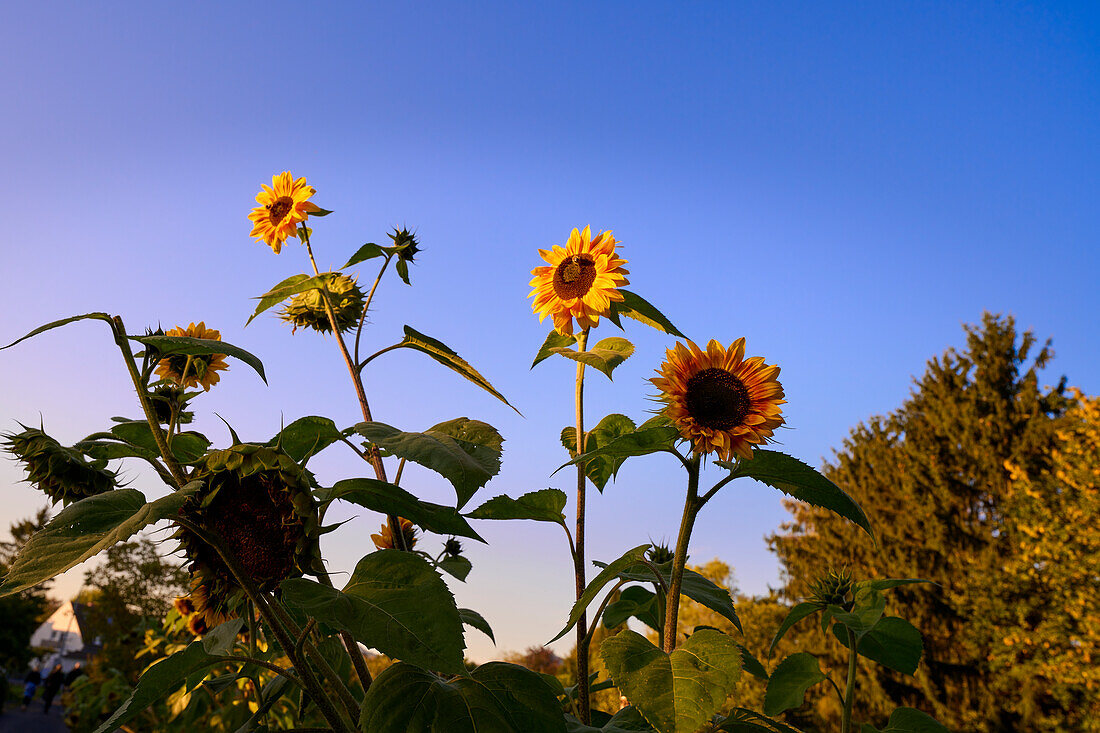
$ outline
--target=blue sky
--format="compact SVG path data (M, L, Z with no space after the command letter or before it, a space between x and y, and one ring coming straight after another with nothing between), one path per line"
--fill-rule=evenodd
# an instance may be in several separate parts
M570 484L556 436L571 420L571 363L527 366L546 333L525 299L537 249L564 242L573 226L615 230L630 270L631 288L656 304L695 340L747 338L748 350L780 365L788 399L782 449L818 465L858 421L898 406L927 358L963 341L962 323L978 321L983 310L1007 312L1055 344L1049 383L1063 374L1090 393L1100 384L1097 280L1100 273L1100 16L1094 4L992 3L435 3L271 4L20 6L8 7L0 59L4 82L2 197L9 215L0 235L4 343L56 317L99 309L121 314L131 329L201 320L265 360L270 386L238 364L197 405L200 428L222 445L228 438L217 411L247 439L266 439L299 415L324 414L345 426L358 420L353 394L332 342L264 318L243 329L256 295L309 265L297 244L277 256L248 238L247 214L258 186L283 169L308 177L320 205L338 212L315 225L321 266L338 266L363 241L379 241L392 226L416 227L424 246L409 287L386 282L366 336L376 348L398 341L404 322L443 340L482 370L525 414L522 418L416 353L393 353L371 365L367 377L376 419L412 431L461 415L494 423L506 437L503 473L474 499ZM70 443L102 427L109 416L139 413L103 326L80 323L0 355L0 430L39 422ZM552 638L568 612L573 583L560 530L532 523L480 526L491 547L468 548L476 567L467 584L453 583L460 604L484 612L503 651ZM682 476L668 460L650 456L626 465L616 484L590 502L590 557L607 560L642 542L675 536L682 499ZM763 539L786 518L777 494L761 485L726 488L698 521L691 556L731 562L743 591L760 592L780 581ZM638 350L610 383L597 373L589 381L589 423L610 411L644 419L653 390L647 382L671 340L628 325ZM347 571L366 550L381 518L350 508L329 516L360 517L327 538L333 569ZM0 460L1 524L29 514L42 503L12 461ZM323 483L367 472L335 447L313 465ZM413 470L402 484L436 502L453 496L442 479ZM123 469L133 486L158 495L156 481L136 469ZM497 651L473 634L469 654L483 660ZM79 571L57 583L58 592L76 592Z

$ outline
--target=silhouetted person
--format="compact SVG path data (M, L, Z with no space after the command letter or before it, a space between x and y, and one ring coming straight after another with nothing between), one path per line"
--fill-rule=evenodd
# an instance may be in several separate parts
M37 686L41 683L42 679L41 675L36 667L31 667L24 679L24 693L22 705L22 709L26 710L37 689Z
M64 683L65 688L70 688L72 685L83 673L80 662L76 662L72 670L65 676Z
M44 713L48 713L55 695L56 696L65 680L65 673L63 672L61 664L56 664L45 680L43 686Z

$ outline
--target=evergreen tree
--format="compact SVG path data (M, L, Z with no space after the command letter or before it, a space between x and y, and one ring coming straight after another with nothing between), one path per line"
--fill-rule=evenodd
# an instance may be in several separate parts
M950 350L930 362L902 407L884 417L875 417L856 427L823 472L863 505L878 536L878 549L846 521L802 503L788 504L794 518L769 539L789 579L784 593L792 603L805 597L808 584L832 567L847 565L856 578L925 578L939 584L906 586L890 593L888 611L912 622L924 635L924 657L915 677L904 677L871 663L860 669L856 719L882 725L893 708L902 705L923 709L951 729L977 732L1036 729L1019 681L997 671L993 652L1002 647L1009 606L1020 601L1004 570L1021 554L1009 506L1013 476L1038 477L1050 473L1058 423L1067 406L1063 383L1054 389L1040 388L1037 373L1052 358L1049 342L1036 350L1036 337L1030 332L1018 335L1013 318L985 314L981 325L968 327L966 350ZM819 627L805 622L793 630L804 649L824 655L831 668L841 671L846 653L833 638L824 639ZM821 726L832 728L840 710L819 709Z

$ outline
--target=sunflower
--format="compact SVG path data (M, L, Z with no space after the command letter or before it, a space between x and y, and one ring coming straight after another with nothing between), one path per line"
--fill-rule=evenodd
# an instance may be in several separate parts
M764 444L784 421L780 414L780 405L785 403L782 386L777 379L780 367L766 365L762 356L744 359L745 339L740 337L727 349L712 339L704 352L691 340L666 351L666 360L658 371L659 376L650 380L662 393L657 398L666 403L664 413L678 428L682 437L692 443L694 451L699 454L716 452L721 460L730 460L734 455L751 460L753 445Z
M227 370L226 354L187 355L176 352L161 359L155 371L161 379L170 381L185 388L200 386L206 391L220 380L219 370ZM221 340L220 331L206 328L204 322L190 324L187 328L177 327L166 332L165 336L189 337L212 340Z
M555 328L560 334L569 335L573 334L573 318L582 329L596 327L599 316L608 314L612 301L622 301L623 297L616 288L629 284L625 276L629 272L621 267L627 262L619 258L616 249L617 242L610 231L601 232L593 240L589 226L581 232L574 228L565 247L556 244L551 250L539 250L539 255L550 265L534 268L530 285L533 289L528 297L534 297L533 310L539 314L540 322L548 315L552 316Z
M321 289L313 289L293 296L280 313L280 318L293 326L292 332L296 332L298 327L309 328L320 333L331 332L332 328L325 305L324 294ZM341 331L346 331L357 325L363 313L364 295L353 278L339 273L331 273L331 277L326 284L329 301L332 306L337 324Z
M321 568L317 541L319 530L316 506L311 496L309 475L283 451L254 444L239 444L225 450L211 451L201 462L191 479L204 482L202 488L187 498L179 512L181 518L218 538L244 571L262 591L274 591L282 580L308 572L315 573ZM244 593L219 554L188 528L180 526L175 535L186 558L191 580L190 604L198 618L190 617L188 621L194 633L214 627L236 614Z
M288 170L273 176L271 188L262 184L263 190L255 197L260 206L252 210L247 217L255 223L250 235L268 244L276 254L280 253L283 242L289 237L297 237L297 224L306 220L309 213L318 212L320 208L307 200L317 192L313 187L307 185L305 176L294 180Z
M380 534L373 534L369 536L379 550L390 549L400 549L395 546L393 534L387 522L382 525L380 530ZM416 528L410 520L404 518L398 517L401 533L405 542L405 548L411 550L416 543Z
M64 446L41 430L24 427L24 432L1 434L2 446L24 464L27 480L50 497L54 503L60 501L65 505L114 489L117 484L117 474L107 469L107 459L87 460L79 450Z

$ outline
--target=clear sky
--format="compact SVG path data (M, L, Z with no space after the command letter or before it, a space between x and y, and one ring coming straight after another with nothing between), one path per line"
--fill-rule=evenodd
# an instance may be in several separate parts
M527 370L545 332L525 299L538 248L564 242L573 226L613 230L629 263L631 288L659 306L695 340L747 338L748 353L781 365L788 401L782 449L818 465L858 421L896 408L929 357L963 341L962 323L978 321L983 310L1007 312L1056 346L1048 383L1065 374L1089 393L1100 389L1100 246L1100 11L1095 3L268 3L257 4L7 4L0 48L3 228L0 342L61 316L100 309L123 315L131 331L201 321L265 360L270 386L239 363L197 404L198 426L222 446L229 439L216 410L246 439L265 440L298 416L321 413L346 426L357 421L357 404L332 341L264 317L243 329L255 296L309 264L294 242L279 256L249 239L247 215L259 186L284 169L309 178L318 204L337 213L315 224L321 266L334 266L396 224L416 227L423 245L410 288L391 279L381 289L366 338L376 348L398 341L404 322L442 340L476 365L524 414L523 418L417 353L396 352L374 362L366 374L376 419L413 431L459 415L492 422L506 437L503 473L473 500L571 483L556 436L571 420L572 364L561 359ZM0 354L0 431L40 422L66 443L103 428L110 416L140 414L104 325L83 322ZM571 605L572 579L562 533L550 524L479 524L490 547L466 545L476 567L466 584L452 583L460 604L483 612L497 632L499 648L474 633L468 654L477 659L543 642L557 633ZM629 462L616 483L590 501L590 557L608 560L649 539L673 539L682 505L682 475L668 456ZM719 495L698 522L691 556L731 562L742 590L757 594L780 580L764 540L787 516L775 491L736 483ZM610 383L597 373L588 382L590 425L610 411L645 419L654 371L671 339L628 324L637 351ZM356 519L325 539L333 570L348 571L367 550L381 517L349 507L329 516ZM0 460L0 528L43 504L13 461ZM333 447L311 464L323 483L370 473L355 457ZM436 502L452 500L450 486L427 472L411 470L402 484ZM123 475L150 496L164 492L149 475L130 467ZM77 569L54 586L59 594L75 594L83 575Z

